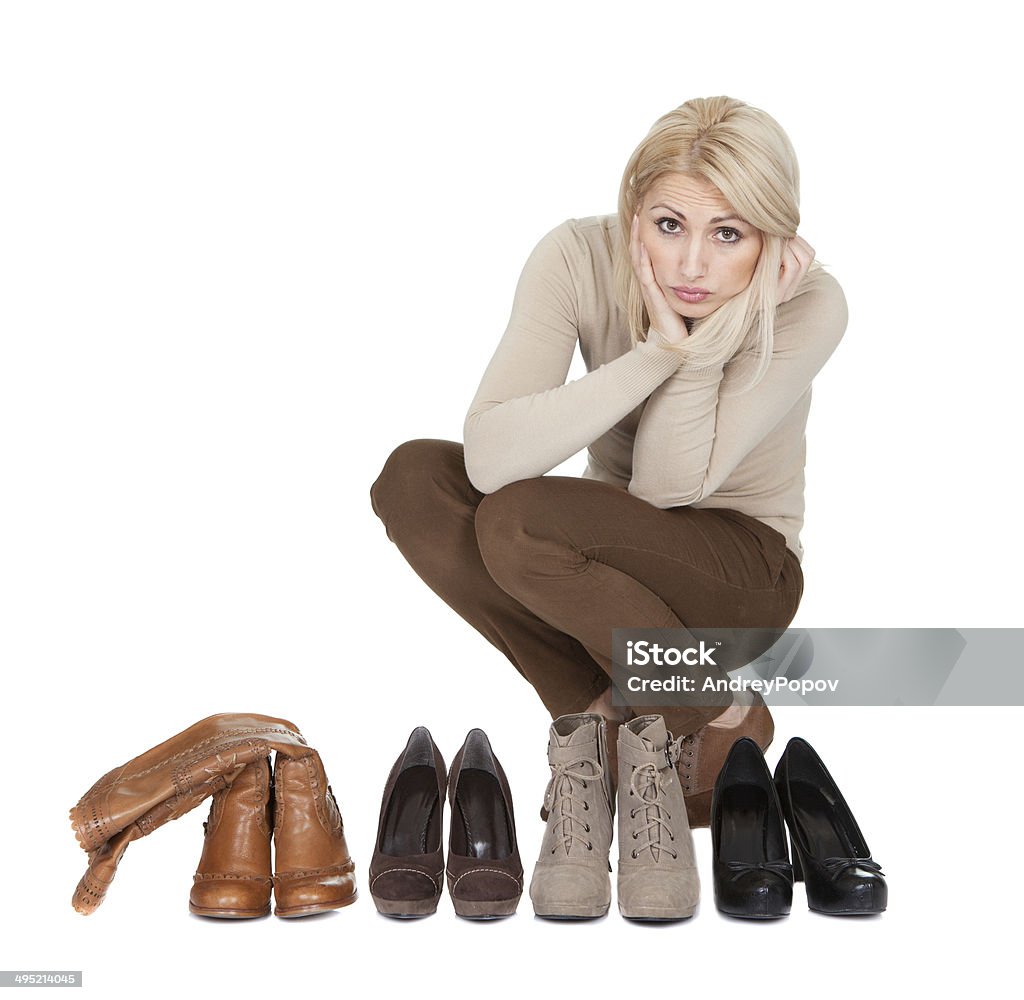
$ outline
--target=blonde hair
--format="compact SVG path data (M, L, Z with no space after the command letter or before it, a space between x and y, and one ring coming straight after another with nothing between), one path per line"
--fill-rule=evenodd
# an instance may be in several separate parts
M780 266L786 240L796 235L799 222L799 174L795 152L785 132L770 115L731 97L692 99L659 119L631 156L623 174L618 205L619 245L614 268L619 300L626 311L633 343L645 340L650 323L630 260L631 222L650 186L667 173L683 173L704 179L714 185L742 218L762 232L763 246L749 286L710 315L694 323L689 336L678 349L694 368L723 364L744 349L753 354L752 376L740 391L748 390L761 379L771 358Z

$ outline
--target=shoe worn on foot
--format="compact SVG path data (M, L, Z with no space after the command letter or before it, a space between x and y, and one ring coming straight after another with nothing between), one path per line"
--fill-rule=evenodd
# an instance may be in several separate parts
M354 867L345 841L342 818L318 753L311 749L308 754L296 759L285 758L281 753L276 757L274 790L275 798L274 839L275 855L274 891L276 902L275 915L283 917L299 917L336 909L352 903L356 898Z
M261 758L245 767L232 784L214 794L208 820L204 824L205 836L203 850L190 894L189 908L193 914L210 917L239 919L261 917L269 914L272 888L271 853L270 769L267 759Z
M646 920L675 920L693 916L699 900L699 879L683 796L675 767L677 750L660 715L640 716L621 726L619 732L618 835L619 842L618 905L623 917Z
M712 794L715 783L734 742L743 737L752 738L764 753L770 745L774 735L774 721L760 694L755 694L753 702L737 725L727 727L711 723L679 741L679 762L677 768L685 799L690 829L709 826Z
M378 912L395 917L414 917L432 914L436 911L444 880L444 861L442 847L443 808L447 782L445 763L428 730L421 726L413 730L405 748L391 769L382 798L376 846L369 869L370 892Z
M485 919L511 915L516 909L523 889L523 871L518 849L511 793L506 776L492 749L486 734L481 729L472 729L452 763L448 784L451 820L446 870L449 891L456 914L463 917Z
M551 775L544 802L547 826L530 888L535 915L546 918L583 919L604 916L611 904L609 855L612 836L612 801L610 789L605 721L601 715L584 713L560 717L552 724L549 732L548 759Z

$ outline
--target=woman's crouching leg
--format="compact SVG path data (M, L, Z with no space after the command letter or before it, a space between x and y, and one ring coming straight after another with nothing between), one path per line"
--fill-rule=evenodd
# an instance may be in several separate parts
M406 442L394 450L371 490L371 501L389 536L413 569L434 592L508 658L537 691L552 717L584 710L609 684L604 672L575 638L559 631L529 611L494 582L481 557L475 525L478 508L485 495L474 488L466 475L463 446L454 442L424 439Z

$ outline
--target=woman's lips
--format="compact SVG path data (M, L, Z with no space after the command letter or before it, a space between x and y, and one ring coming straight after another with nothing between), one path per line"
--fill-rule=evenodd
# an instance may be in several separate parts
M711 294L709 290L704 288L684 286L672 286L672 291L682 300L688 303L693 304L699 303L703 301Z

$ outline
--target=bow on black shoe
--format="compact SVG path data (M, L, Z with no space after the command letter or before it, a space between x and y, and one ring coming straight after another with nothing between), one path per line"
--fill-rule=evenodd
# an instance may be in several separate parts
M851 810L819 756L804 739L797 737L790 740L776 768L775 782L792 841L795 878L805 882L809 909L838 916L882 913L887 907L887 887L880 865L874 860Z
M782 812L771 776L759 745L749 737L734 742L716 782L712 796L711 815L714 890L716 905L719 911L735 917L754 919L772 919L788 915L791 909L794 874L789 858Z

